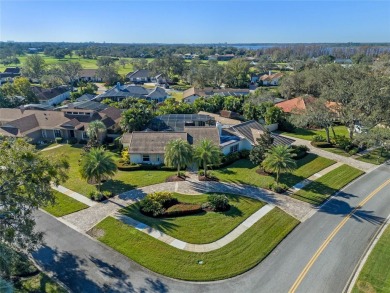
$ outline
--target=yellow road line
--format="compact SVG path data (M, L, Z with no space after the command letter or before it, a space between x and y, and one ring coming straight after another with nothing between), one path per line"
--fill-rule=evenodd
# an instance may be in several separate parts
M296 280L291 288L290 287L289 293L294 293L297 289L303 280L310 269L321 254L328 245L339 231L346 223L358 209L359 209L365 204L374 196L387 185L390 183L390 179L386 181L372 192L353 209L338 225L327 238L313 256L307 264Z

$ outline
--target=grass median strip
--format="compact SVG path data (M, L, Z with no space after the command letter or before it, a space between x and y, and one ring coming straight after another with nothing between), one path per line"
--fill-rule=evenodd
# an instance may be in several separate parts
M53 205L49 205L43 208L44 210L57 217L61 217L65 215L73 213L89 207L87 205L59 192L54 190L53 193L55 197L55 202Z
M247 271L263 260L278 244L284 238L289 234L299 221L279 209L275 208L251 227L239 237L222 248L206 253L197 253L180 250L153 238L111 217L106 218L95 227L97 234L104 235L97 238L102 242L149 269L158 273L174 278L195 281L209 281L229 278Z
M290 196L292 197L316 205L320 204L337 191L342 188L350 182L365 173L362 171L347 165L343 165L335 169L324 175L318 179L310 183L297 192Z
M389 268L390 260L390 226L388 226L375 246L368 258L359 276L352 293L370 292L390 292L390 272Z
M146 216L141 213L139 209L139 203L133 204L121 210L121 213L161 231L177 239L194 244L201 244L213 242L221 238L230 232L251 215L266 204L264 202L242 196L225 194L229 199L229 203L232 207L227 212L215 212L211 211L193 215L189 215L181 217L161 218L155 218ZM184 195L175 193L174 197L181 202L192 203L203 203L207 202L207 194L195 195Z
M268 188L270 184L275 183L275 177L271 175L267 176L256 173L258 166L247 160L242 159L232 164L227 167L213 172L221 181L245 184L257 186L263 188ZM281 174L280 178L280 182L287 185L289 187L291 187L314 174L335 163L335 161L312 154L308 154L303 158L297 161L297 169L290 173Z

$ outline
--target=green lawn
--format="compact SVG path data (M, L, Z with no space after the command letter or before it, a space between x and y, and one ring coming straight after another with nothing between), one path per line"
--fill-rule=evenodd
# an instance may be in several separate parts
M195 253L177 249L141 232L130 226L110 217L106 218L94 228L104 231L104 236L97 238L102 242L149 269L158 273L174 278L195 281L209 281L228 278L242 273L252 268L265 258L278 244L300 222L279 209L275 208L251 227L239 237L222 248L206 253ZM197 264L201 260L204 264Z
M390 292L390 247L390 226L388 226L375 246L368 258L368 259L363 268L353 289L352 293L370 293L374 292L381 293L385 293Z
M311 141L314 135L321 135L326 138L326 133L324 129L317 129L319 130L310 129L296 128L294 133L286 132L281 132L281 134L288 136L294 137ZM345 126L335 126L334 128L336 135L344 136L348 136L349 135L348 130ZM331 139L333 136L333 134L331 130L330 133Z
M38 273L40 274L18 281L15 285L16 291L14 292L23 293L31 292L50 293L63 293L68 292L52 280L46 275L42 273Z
M275 176L268 176L260 175L255 171L259 168L248 160L243 159L236 162L228 166L228 167L213 171L213 173L219 180L227 182L246 184L257 186L263 188L268 188L270 184L275 183ZM307 156L297 161L297 169L290 174L286 173L280 175L280 182L290 187L294 186L297 183L331 165L335 163L335 161L312 154L308 154Z
M223 213L211 212L205 212L198 214L181 217L163 218L154 218L143 215L139 210L139 203L133 204L120 211L130 217L159 230L173 237L189 243L197 244L213 242L221 238L230 232L247 218L263 206L264 202L242 196L225 194L229 199L231 207L229 211ZM207 202L207 194L197 195L189 195L175 194L175 196L180 202L195 203L203 203Z
M333 194L353 180L362 175L364 172L355 168L351 167L347 165L343 165L326 174L314 181L307 185L303 188L291 196L294 198L311 203L311 204L318 205L323 202Z
M168 171L152 170L154 171L144 170L126 172L118 170L115 176L111 179L103 183L102 190L107 190L118 194L132 189L155 184L165 182L166 178L175 174L175 171ZM43 152L42 154L46 156L67 156L70 164L70 168L68 172L69 179L64 183L62 185L70 189L86 196L88 196L90 192L96 190L95 185L87 184L86 180L82 179L79 170L79 161L82 150L82 146L74 145L76 146L65 145L61 147ZM119 160L118 154L113 154L115 160Z
M373 164L379 165L384 163L385 162L390 159L390 152L386 152L386 150L383 151L382 156L380 149L376 149L372 151L371 151L367 154L361 156L356 159L365 162L367 162Z
M55 204L53 205L49 205L43 208L44 210L57 217L61 217L65 215L73 213L79 211L88 207L89 206L76 200L72 198L57 191L53 190L53 193L55 197Z

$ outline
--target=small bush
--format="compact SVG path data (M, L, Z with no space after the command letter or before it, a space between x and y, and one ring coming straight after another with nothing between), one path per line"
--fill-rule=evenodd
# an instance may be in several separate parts
M104 195L100 192L96 191L91 191L89 194L89 196L92 200L97 201L102 201L104 199Z
M350 150L353 146L351 140L344 136L336 136L334 140L337 147L346 151Z
M324 148L328 148L333 147L333 145L327 142L313 142L315 141L311 142L311 145L315 146L313 147Z
M307 146L303 145L292 145L291 147L296 155L294 158L296 160L298 160L306 156L307 154L310 150Z
M241 159L245 159L249 158L250 151L248 150L241 150L243 151L239 151L239 154Z
M72 145L77 143L77 139L74 137L72 137L67 140L68 144L71 144Z
M281 132L282 131L293 133L294 132L296 128L292 123L285 119L280 119L278 122L278 128Z
M195 214L202 212L202 206L198 204L180 203L178 203L166 209L162 216L167 217L171 217L188 215Z
M222 211L226 211L230 208L229 201L226 195L218 194L210 194L208 197L208 201L211 209L217 212Z
M59 144L63 142L63 138L61 137L56 137L55 140L56 143Z
M354 148L350 150L349 153L351 155L356 155L358 151L358 149L356 148Z
M314 135L312 138L312 142L326 142L326 139L321 135Z
M132 171L141 170L141 165L137 164L131 164L133 163L127 164L125 164L118 162L117 165L118 170L125 171Z
M80 139L82 140L79 140L79 144L87 145L85 144L87 144L87 140L84 139Z
M153 192L155 193L148 194L144 199L140 201L141 212L142 212L147 215L151 215L155 217L157 217L163 215L166 209L173 205L178 203L178 199L174 198L172 193L170 192Z
M282 193L286 191L287 189L288 191L288 186L284 184L278 183L280 184L273 183L269 185L269 189L277 193Z

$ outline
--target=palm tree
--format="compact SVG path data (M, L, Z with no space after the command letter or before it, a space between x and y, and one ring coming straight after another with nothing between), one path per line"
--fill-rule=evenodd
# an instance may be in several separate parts
M296 168L296 163L293 157L297 154L294 154L292 149L289 146L279 145L273 147L266 153L266 157L262 163L262 165L265 169L276 173L276 183L279 184L279 177L280 173L290 172Z
M177 167L177 176L180 176L180 168L186 166L192 162L192 153L193 151L191 145L186 141L182 139L175 139L177 140L172 140L167 143L165 150L164 163L169 166L173 166Z
M114 176L117 169L116 165L110 153L103 151L105 150L101 147L97 148L91 148L90 152L84 154L81 161L80 169L80 173L83 178L89 180L95 180L98 184L98 190L101 191L101 182L102 178Z
M90 122L86 131L88 136L91 141L92 146L94 144L92 143L97 143L99 139L99 134L104 132L106 130L106 126L105 125L102 121L97 120Z
M208 139L204 139L199 142L199 143L195 148L194 152L194 156L196 160L197 160L199 165L203 165L204 172L204 176L207 176L207 165L210 164L218 164L220 161L220 155L221 153L219 147L212 142L212 141Z

